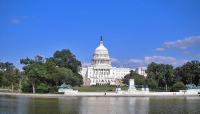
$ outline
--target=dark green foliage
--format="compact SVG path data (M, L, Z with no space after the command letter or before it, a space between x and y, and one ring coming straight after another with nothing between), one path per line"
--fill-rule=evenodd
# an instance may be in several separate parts
M28 78L30 82L32 85L32 92L35 93L35 90L37 82L42 81L40 80L45 80L46 77L47 79L47 71L45 66L44 59L42 57L38 56L36 56L34 60L28 59L30 58L22 59L20 60L21 64L22 64L26 65L23 67L25 75L29 77Z
M24 81L24 83L22 85L22 92L25 93L31 93L32 91L32 85L26 81Z
M54 57L50 58L57 66L66 68L70 69L75 73L76 73L80 70L81 64L81 62L76 59L75 55L72 54L70 50L66 49L64 49L60 51L56 51L53 56Z
M185 84L193 84L197 85L200 84L199 81L200 83L200 62L198 61L190 61L192 62L188 62L181 67L176 68L175 71L176 78L181 81Z
M134 76L135 84L138 85L145 85L146 84L145 81L145 77L141 75L136 75Z
M48 93L50 89L49 85L45 83L39 83L36 88L36 91L39 93Z
M180 90L185 90L186 88L186 87L183 82L177 82L172 86L171 91L178 92Z
M145 77L136 73L136 72L132 70L131 69L130 74L127 74L122 81L123 81L124 84L129 85L129 81L130 79L134 79L136 85L145 85Z
M184 64L183 66L175 68L175 69L170 65L159 64L153 63L149 64L147 71L148 77L147 75L148 79L150 79L155 80L158 85L159 88L164 88L164 86L169 86L170 89L171 87L173 91L177 91L176 86L178 86L182 85L179 83L182 82L184 84L193 84L197 85L200 84L200 62L198 61L192 61ZM179 82L178 85L177 84L177 83L175 82ZM176 85L174 85L175 83L176 83Z
M69 84L73 86L79 86L83 83L82 80L82 76L78 74L81 64L70 51L71 50L64 49L60 51L56 51L52 57L44 59L44 58L40 56L36 56L35 59L28 59L30 58L21 59L21 63L25 65L23 68L24 70L25 75L28 77L28 81L31 83L32 87L32 91L33 93L37 92L44 93L49 92L53 92L53 93L57 91L57 86L58 86L65 82L67 84Z
M166 92L168 88L169 85L169 87L173 85L174 81L173 65L172 67L172 65L164 64L160 64L152 63L148 65L147 71L146 71L148 75L147 77L148 79L152 79L155 80L159 87L166 88Z
M147 84L150 89L157 89L158 85L156 81L152 79L147 79Z
M16 89L20 87L16 86L20 79L20 73L18 69L11 63L7 62L3 63L4 62L0 62L0 86L10 88L12 92L14 92L15 87Z

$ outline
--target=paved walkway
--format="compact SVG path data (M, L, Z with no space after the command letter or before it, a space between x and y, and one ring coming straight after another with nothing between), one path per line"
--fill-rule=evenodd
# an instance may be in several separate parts
M140 92L134 91L132 92L122 91L117 93L115 92L79 92L73 93L57 94L33 94L27 93L29 94L23 93L4 93L0 92L0 95L4 95L19 96L36 97L62 97L71 96L92 97L143 97L160 96L174 96L172 97L181 96L200 96L196 93L189 93L185 92L187 93L181 92L144 92L138 91Z

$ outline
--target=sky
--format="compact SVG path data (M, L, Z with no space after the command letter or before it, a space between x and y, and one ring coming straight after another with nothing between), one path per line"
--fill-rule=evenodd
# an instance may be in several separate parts
M195 60L200 60L200 0L0 0L0 61L6 62L7 61L14 63L19 68L21 68L20 59L25 57L33 58L37 55L40 55L46 58L52 56L56 50L70 49L82 63L84 65L89 65L91 61L94 50L99 44L100 36L103 35L104 45L108 48L111 59L114 66L122 67L134 67L145 66L152 62L168 64L172 64L174 66L179 66L188 61Z

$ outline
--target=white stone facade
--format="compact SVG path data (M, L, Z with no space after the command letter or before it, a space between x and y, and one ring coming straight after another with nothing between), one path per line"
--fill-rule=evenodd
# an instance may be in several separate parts
M98 47L94 50L96 51L94 52L91 66L87 67L82 67L82 69L80 72L80 73L83 77L84 83L84 85L106 85L104 84L116 85L120 84L120 80L126 75L130 73L130 70L133 70L142 75L146 76L145 69L146 71L146 67L142 67L134 69L130 68L122 68L112 67L111 62L111 61L108 50L104 45L103 43L102 36L100 42L100 43Z

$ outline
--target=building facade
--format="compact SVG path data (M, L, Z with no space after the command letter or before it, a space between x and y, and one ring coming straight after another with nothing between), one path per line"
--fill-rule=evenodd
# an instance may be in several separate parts
M80 73L83 77L84 83L84 85L103 85L107 84L112 85L119 85L121 80L122 79L123 79L125 75L129 74L131 70L135 71L139 74L145 76L146 76L145 69L146 71L146 67L140 67L135 69L131 68L122 68L112 67L111 62L111 61L108 50L104 45L104 43L101 36L101 39L99 45L95 50L94 54L93 55L92 62L91 66L87 67L82 67Z

